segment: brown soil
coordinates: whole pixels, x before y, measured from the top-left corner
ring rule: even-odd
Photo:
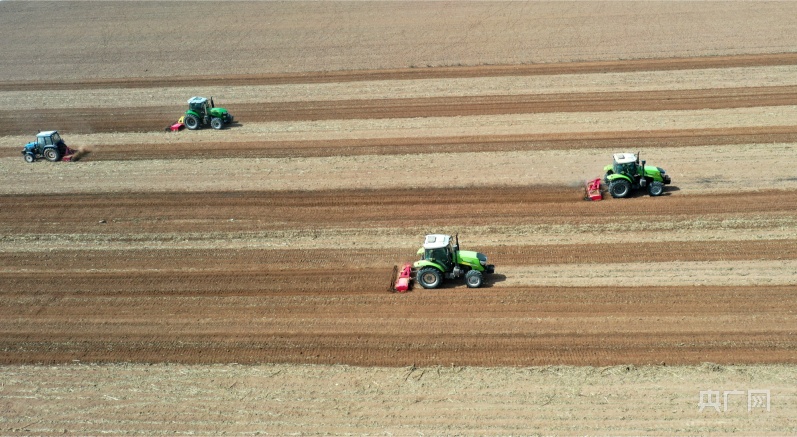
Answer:
[[[0,433],[311,433],[626,434],[794,433],[793,366],[797,361],[794,310],[797,305],[797,183],[791,163],[797,161],[797,85],[794,78],[794,3],[461,3],[226,3],[222,12],[215,4],[0,2],[0,34],[4,42],[0,82],[0,388]],[[479,290],[452,279],[438,290],[387,291],[393,265],[413,260],[424,233],[459,234],[463,248],[485,252],[498,269]],[[666,168],[674,182],[662,196],[585,202],[582,186],[620,151],[641,151],[643,159]],[[721,425],[695,413],[699,389],[742,390],[775,389],[774,415],[721,416]],[[212,90],[238,120],[226,130],[166,133],[190,96]],[[23,162],[18,151],[39,130],[59,129],[71,147],[90,152],[77,163]],[[683,88],[677,79],[651,84],[652,72],[686,72],[701,85]],[[512,86],[511,78],[551,77],[551,90]],[[215,45],[195,38],[197,25],[214,16]],[[473,79],[508,78],[504,90]],[[21,32],[45,20],[53,25],[40,32]],[[259,97],[280,85],[279,99]],[[223,96],[224,86],[237,87],[235,99]],[[162,90],[182,96],[171,105]],[[733,363],[739,370],[715,376]],[[433,79],[436,92],[422,92]]]
[[[575,112],[616,111],[651,111],[734,108],[797,105],[797,86],[710,90],[660,91],[617,93],[571,93],[562,95],[459,97],[412,99],[399,99],[241,104],[230,104],[225,107],[238,119],[250,123],[330,120],[411,118]],[[15,110],[0,111],[0,136],[22,131],[34,131],[41,125],[62,126],[62,130],[78,133],[145,131],[159,130],[166,120],[171,120],[175,113],[174,107],[134,107],[130,108],[90,108]],[[736,66],[731,60],[728,67]]]
[[[502,189],[400,190],[258,193],[99,194],[66,196],[3,196],[7,246],[19,249],[2,253],[4,293],[1,360],[7,363],[67,363],[73,360],[204,363],[242,362],[344,363],[360,365],[515,365],[655,363],[692,364],[705,361],[747,363],[797,361],[791,326],[795,284],[732,286],[636,286],[633,276],[618,275],[615,287],[590,286],[586,277],[582,287],[520,286],[501,269],[558,266],[562,272],[605,263],[666,262],[769,261],[775,264],[797,259],[796,239],[752,240],[757,228],[735,228],[737,241],[659,241],[653,250],[644,242],[514,245],[510,243],[474,247],[488,254],[499,270],[483,290],[469,290],[455,281],[438,291],[417,290],[404,296],[386,292],[392,264],[412,259],[415,250],[360,241],[340,229],[428,227],[513,226],[562,223],[587,225],[612,213],[622,217],[618,226],[651,219],[645,211],[654,206],[668,211],[657,220],[687,222],[709,217],[778,217],[795,209],[795,199],[790,192],[772,191],[746,195],[683,195],[640,202],[628,201],[583,202],[577,190],[550,187],[546,189],[508,188]],[[252,247],[275,241],[267,233],[286,230],[319,234],[325,242],[317,249],[270,248],[170,249],[178,238],[197,240],[215,233],[218,240],[241,238]],[[54,249],[61,238],[86,246],[81,249]],[[117,251],[93,242],[109,240],[127,248]],[[422,333],[406,326],[425,326]]]

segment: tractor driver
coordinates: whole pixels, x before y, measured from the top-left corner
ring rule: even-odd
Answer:
[[[452,262],[452,258],[447,247],[431,250],[428,259],[439,263],[446,267],[451,267]]]

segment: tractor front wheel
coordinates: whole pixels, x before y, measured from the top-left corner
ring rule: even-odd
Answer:
[[[30,153],[26,153],[24,156],[24,160],[28,163],[32,163],[36,160],[35,159],[34,155]]]
[[[43,155],[48,161],[55,162],[59,160],[60,158],[58,151],[54,148],[48,148],[44,150]]]
[[[183,122],[188,129],[190,130],[194,130],[198,128],[199,126],[199,119],[195,116],[190,114],[185,116]]]
[[[664,190],[664,186],[665,185],[660,182],[653,182],[649,185],[648,189],[650,196],[658,196],[662,194]]]
[[[428,289],[432,289],[437,288],[441,284],[442,280],[442,273],[437,269],[433,267],[427,267],[418,271],[416,280],[423,288]]]
[[[483,283],[483,276],[481,272],[476,270],[470,270],[465,276],[466,283],[467,287],[472,288],[479,288]]]
[[[631,190],[631,184],[626,180],[622,179],[618,179],[611,182],[609,186],[609,190],[612,197],[617,198],[623,198],[628,196]]]
[[[218,118],[213,118],[210,123],[210,124],[212,128],[217,130],[222,129],[224,123],[223,123],[222,119]]]

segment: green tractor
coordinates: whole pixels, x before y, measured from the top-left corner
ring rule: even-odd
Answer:
[[[443,279],[452,279],[464,276],[466,284],[469,288],[479,288],[483,283],[485,274],[493,274],[495,269],[494,265],[487,264],[487,257],[483,254],[471,251],[464,251],[459,249],[458,235],[454,243],[450,235],[433,234],[426,236],[423,247],[418,250],[421,259],[413,263],[412,270],[417,271],[416,280],[423,288],[434,289],[441,285]]]
[[[646,166],[646,161],[639,161],[638,154],[628,153],[618,153],[613,155],[613,164],[604,167],[605,174],[603,181],[607,185],[612,198],[627,198],[634,189],[646,189],[651,196],[660,196],[664,190],[664,186],[671,183],[671,179],[663,168],[652,166]]]
[[[215,107],[212,96],[210,100],[203,97],[193,97],[188,100],[189,108],[183,117],[183,122],[186,127],[191,130],[197,129],[201,126],[209,125],[214,129],[222,129],[226,124],[230,124],[233,120],[233,118],[226,109]]]

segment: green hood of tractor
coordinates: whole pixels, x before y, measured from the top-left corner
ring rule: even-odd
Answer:
[[[457,263],[461,265],[467,265],[476,270],[480,271],[484,270],[484,266],[479,261],[484,260],[486,265],[486,255],[473,251],[469,251],[461,250],[457,254]]]
[[[211,108],[210,113],[211,116],[214,117],[223,118],[228,112],[225,108],[215,107],[216,108]]]
[[[664,170],[658,167],[647,165],[644,168],[645,177],[649,177],[656,181],[663,181],[662,173],[664,173]]]

